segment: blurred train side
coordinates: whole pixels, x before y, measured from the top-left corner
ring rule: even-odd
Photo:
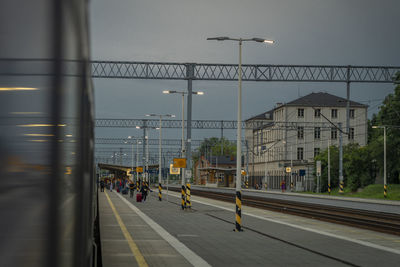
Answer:
[[[95,266],[94,223],[96,216],[96,206],[97,188],[93,164],[93,90],[90,76],[88,26],[88,1],[70,0],[6,0],[1,2],[0,11],[0,158],[0,257],[2,266]]]

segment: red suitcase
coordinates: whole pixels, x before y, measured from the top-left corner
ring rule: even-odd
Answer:
[[[141,193],[137,193],[136,196],[136,200],[137,202],[141,202],[142,200],[142,194]]]

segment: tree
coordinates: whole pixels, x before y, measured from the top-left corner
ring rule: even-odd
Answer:
[[[338,147],[334,146],[331,146],[330,149],[331,177],[331,188],[334,188],[339,186],[339,151]],[[324,150],[320,154],[315,157],[315,162],[319,160],[321,161],[321,192],[327,192],[328,190],[328,149]]]
[[[236,144],[224,138],[210,137],[212,138],[206,138],[196,150],[193,154],[193,161],[197,161],[200,156],[203,155],[208,155],[215,156],[222,155],[235,156],[236,154]]]
[[[343,147],[343,172],[345,187],[349,187],[352,191],[356,191],[360,187],[364,187],[375,182],[375,166],[373,161],[372,154],[369,147],[362,147],[357,144],[349,144]],[[339,187],[339,149],[335,146],[330,146],[331,172],[331,188]],[[328,191],[328,148],[316,156],[314,161],[321,160],[321,192],[325,192]]]
[[[393,94],[389,94],[384,100],[379,112],[372,118],[370,126],[375,125],[387,126],[386,132],[387,160],[387,179],[388,183],[400,183],[400,85],[397,85]],[[383,147],[384,138],[382,129],[372,129],[372,127],[368,129],[372,132],[369,137],[369,147],[371,151],[373,160],[376,160],[380,175],[383,176],[384,163],[383,160],[384,156]],[[396,76],[396,81],[400,83],[400,72]]]
[[[368,146],[361,147],[357,144],[350,144],[346,146],[346,151],[344,155],[344,167],[346,175],[347,185],[352,191],[356,191],[359,187],[364,187],[375,182],[375,173],[374,166],[372,158],[372,154]]]

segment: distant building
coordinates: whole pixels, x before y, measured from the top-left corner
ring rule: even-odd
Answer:
[[[220,186],[227,187],[234,187],[235,179],[234,180],[236,169],[236,158],[229,156],[213,156],[209,157],[201,156],[199,160],[195,163],[194,170],[195,171],[194,176],[195,184],[199,184],[203,185],[216,187]]]
[[[278,189],[281,181],[285,179],[287,185],[290,185],[290,174],[288,167],[292,166],[293,183],[297,190],[311,190],[313,186],[312,172],[314,167],[314,157],[328,147],[328,141],[332,145],[338,146],[340,133],[338,129],[340,124],[344,132],[346,132],[346,99],[322,92],[307,95],[285,104],[279,103],[271,110],[246,120],[246,126],[245,137],[247,153],[244,152],[250,185],[257,183],[267,183],[268,188]],[[353,142],[363,146],[367,143],[367,106],[350,100],[349,119],[349,132],[343,135],[343,145]]]

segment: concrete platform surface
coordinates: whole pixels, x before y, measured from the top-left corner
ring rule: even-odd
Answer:
[[[132,266],[193,266],[185,258],[162,237],[151,228],[148,220],[146,221],[138,215],[138,213],[131,209],[128,204],[121,200],[116,193],[107,191],[99,193],[100,229],[102,252],[103,267],[113,266],[117,267]]]
[[[152,192],[146,202],[138,203],[129,197],[108,191],[104,193],[99,193],[101,233],[103,256],[103,266],[129,266],[124,264],[128,262],[130,266],[141,266],[130,251],[128,243],[107,199],[108,195],[137,246],[149,266],[297,266],[396,266],[400,260],[400,241],[398,237],[329,223],[251,208],[243,206],[243,232],[234,232],[234,203],[228,203],[192,196],[193,207],[189,210],[180,210],[180,195],[174,192],[163,193],[163,201],[158,201],[157,192]],[[180,245],[174,245],[169,238],[176,240]],[[162,232],[155,232],[159,227]]]

